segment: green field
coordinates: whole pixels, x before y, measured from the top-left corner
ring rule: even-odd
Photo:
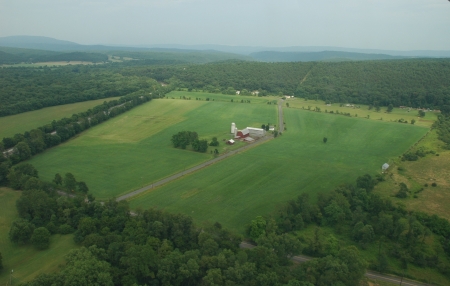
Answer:
[[[57,120],[65,117],[69,117],[77,113],[86,111],[89,109],[101,104],[105,101],[115,100],[119,98],[115,97],[76,103],[63,105],[44,108],[42,109],[23,113],[4,117],[0,117],[0,139],[6,137],[10,137],[18,133],[22,133],[45,125],[50,123],[54,120]]]
[[[289,108],[285,110],[285,121],[289,130],[276,139],[220,162],[198,172],[132,199],[130,203],[133,208],[158,207],[173,212],[181,212],[190,215],[198,221],[218,221],[228,228],[241,232],[246,224],[257,215],[268,215],[278,206],[306,191],[314,197],[318,192],[331,190],[340,184],[354,182],[357,176],[367,173],[373,174],[380,171],[382,164],[401,154],[426,133],[429,129],[407,124],[402,124],[332,115]],[[323,144],[322,137],[328,137],[328,143]]]
[[[8,234],[12,221],[18,217],[15,202],[20,196],[20,192],[5,188],[0,188],[0,251],[3,257],[3,263],[4,269],[0,273],[0,285],[6,285],[10,280],[9,272],[14,269],[12,280],[14,285],[33,279],[37,275],[41,273],[49,273],[55,271],[64,261],[64,256],[72,249],[77,247],[73,241],[73,235],[54,235],[51,237],[50,248],[44,251],[36,250],[32,245],[24,246],[17,246],[9,242]]]
[[[262,97],[254,96],[232,95],[202,92],[174,91],[167,95],[166,94],[166,98],[171,99],[183,99],[183,95],[186,98],[190,98],[190,100],[194,100],[198,99],[207,101],[206,100],[208,97],[210,101],[218,101],[231,102],[232,99],[235,104],[241,103],[241,100],[245,101],[249,99],[251,103],[264,103],[276,101],[281,97],[267,96]]]
[[[168,99],[158,99],[137,107],[130,111],[91,129],[83,133],[76,138],[68,142],[34,157],[29,162],[35,166],[44,180],[52,180],[56,172],[63,174],[70,172],[74,174],[77,180],[86,182],[92,192],[97,198],[104,199],[123,194],[205,161],[214,157],[209,153],[200,153],[173,148],[170,141],[172,135],[184,130],[197,131],[200,137],[210,140],[214,135],[222,142],[218,149],[220,153],[226,152],[228,148],[222,141],[230,138],[230,132],[231,122],[235,122],[239,128],[243,128],[247,126],[260,126],[264,123],[275,122],[277,113],[275,105],[207,101]]]
[[[386,112],[387,107],[382,107],[378,113],[373,107],[370,111],[367,105],[359,105],[359,108],[342,106],[338,103],[334,103],[329,106],[326,105],[324,101],[318,100],[305,100],[301,98],[292,98],[286,100],[290,108],[307,109],[308,105],[312,109],[319,107],[322,112],[329,111],[327,112],[333,111],[334,112],[338,111],[341,113],[349,113],[353,117],[368,118],[372,120],[395,122],[401,119],[407,120],[409,124],[412,119],[416,120],[415,125],[419,126],[430,127],[437,118],[437,112],[426,112],[425,117],[423,118],[418,117],[418,111],[413,109],[409,110],[407,109],[395,108],[389,113]]]

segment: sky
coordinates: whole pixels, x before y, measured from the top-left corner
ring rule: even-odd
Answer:
[[[177,44],[188,45],[213,44],[217,45],[282,47],[295,46],[327,46],[370,49],[405,50],[450,50],[450,2],[446,0],[102,0],[0,0],[0,37],[18,35],[44,36],[71,41],[82,44],[131,45]]]

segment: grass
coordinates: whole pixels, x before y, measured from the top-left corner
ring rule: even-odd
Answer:
[[[86,182],[92,192],[97,198],[102,199],[118,196],[213,158],[211,153],[200,153],[173,148],[170,141],[172,135],[184,130],[197,131],[200,137],[210,140],[215,136],[221,143],[218,149],[221,154],[237,146],[229,147],[223,143],[223,139],[230,139],[231,122],[235,122],[238,127],[255,126],[259,127],[262,123],[275,122],[276,118],[276,106],[264,104],[234,104],[230,102],[213,102],[190,100],[180,100],[160,99],[149,102],[89,130],[72,140],[55,148],[49,150],[32,158],[29,162],[35,166],[39,172],[40,177],[45,180],[52,180],[56,172],[63,174],[70,172],[74,174],[77,180]]]
[[[412,119],[416,120],[415,125],[419,126],[430,127],[437,118],[437,113],[433,112],[427,112],[424,118],[418,117],[418,110],[410,110],[406,109],[394,108],[391,113],[386,113],[386,107],[382,107],[380,111],[378,112],[373,109],[369,110],[367,105],[359,105],[361,108],[356,108],[343,106],[341,107],[339,103],[335,103],[330,106],[326,106],[325,102],[320,100],[305,100],[301,98],[293,98],[286,100],[290,108],[307,109],[309,105],[313,110],[316,106],[320,108],[323,113],[325,110],[334,112],[338,111],[341,113],[350,113],[352,117],[367,118],[369,115],[369,119],[383,121],[395,122],[401,119],[407,120],[410,123]]]
[[[4,285],[9,282],[10,276],[10,271],[14,269],[12,280],[13,284],[19,284],[30,280],[41,273],[47,273],[58,270],[60,264],[64,264],[64,256],[72,249],[77,247],[73,241],[73,235],[53,235],[51,238],[50,248],[42,251],[36,249],[30,245],[24,246],[16,246],[9,241],[8,234],[12,221],[18,217],[16,209],[15,202],[20,196],[20,192],[14,191],[7,188],[0,188],[0,252],[2,253],[4,270],[0,274],[0,284]]]
[[[434,214],[450,220],[450,151],[442,149],[443,142],[438,141],[436,131],[433,130],[416,146],[412,149],[414,150],[420,147],[437,152],[438,156],[429,153],[426,157],[421,158],[417,161],[403,161],[397,160],[388,171],[388,175],[386,177],[386,181],[377,185],[374,191],[386,197],[390,197],[396,203],[404,205],[411,210],[419,210],[430,214]],[[395,198],[395,194],[400,190],[399,183],[404,182],[408,187],[410,191],[409,197],[404,199]],[[432,187],[432,183],[436,183],[437,187]]]
[[[183,97],[190,98],[190,100],[196,100],[196,98],[206,101],[207,97],[211,101],[218,101],[231,102],[232,99],[235,104],[241,103],[241,100],[250,100],[251,103],[262,103],[266,104],[270,102],[276,101],[280,99],[279,97],[269,96],[260,97],[256,96],[231,95],[213,93],[203,92],[195,92],[177,91],[173,91],[165,97],[171,99],[182,99]]]
[[[343,183],[353,183],[357,176],[367,173],[373,174],[380,171],[382,164],[401,154],[424,135],[428,129],[406,124],[401,124],[340,116],[288,108],[285,112],[285,121],[289,130],[279,137],[255,148],[227,159],[200,171],[131,199],[130,203],[133,208],[159,207],[172,212],[180,212],[190,215],[197,221],[218,221],[226,227],[242,233],[246,224],[256,216],[270,214],[280,205],[304,192],[309,193],[314,197],[317,193],[330,190]],[[322,143],[323,136],[328,138],[328,143]]]
[[[49,124],[54,120],[60,119],[64,117],[69,117],[73,114],[86,111],[87,110],[101,104],[106,101],[117,99],[117,97],[112,98],[108,98],[64,105],[49,107],[38,110],[23,113],[4,117],[0,117],[0,138],[10,137],[18,133],[22,133],[44,125]]]

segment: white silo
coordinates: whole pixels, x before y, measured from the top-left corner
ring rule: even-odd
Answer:
[[[235,123],[231,123],[231,133],[234,134],[236,133],[236,127]]]

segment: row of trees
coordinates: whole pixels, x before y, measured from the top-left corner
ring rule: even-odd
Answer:
[[[118,115],[136,106],[151,100],[151,97],[143,92],[138,92],[122,97],[118,100],[109,101],[95,107],[87,111],[72,115],[72,117],[55,120],[51,123],[21,134],[17,134],[12,137],[5,137],[0,143],[0,183],[6,179],[8,169],[12,165],[28,159],[34,155],[42,152],[48,148],[55,146],[69,139],[83,131],[102,122]]]
[[[446,220],[433,215],[431,216],[424,213],[407,211],[403,208],[396,206],[388,199],[384,199],[371,192],[377,181],[383,180],[381,176],[374,179],[369,175],[365,175],[358,178],[356,185],[350,185],[342,186],[332,192],[318,195],[317,203],[312,203],[307,194],[300,195],[297,199],[289,201],[285,206],[281,208],[274,218],[256,218],[248,227],[247,232],[250,237],[257,242],[275,228],[276,235],[289,234],[315,224],[316,228],[313,235],[307,238],[300,235],[300,239],[306,244],[303,253],[318,257],[325,257],[339,253],[341,248],[339,240],[332,234],[326,236],[320,227],[332,227],[337,234],[346,236],[353,241],[355,246],[365,249],[371,244],[378,244],[377,260],[371,261],[371,267],[382,272],[389,270],[388,257],[398,260],[404,270],[411,263],[419,267],[428,267],[437,269],[442,273],[450,277],[450,264],[440,257],[440,253],[446,253],[450,258],[450,223]],[[434,235],[434,244],[430,245],[426,239]]]

